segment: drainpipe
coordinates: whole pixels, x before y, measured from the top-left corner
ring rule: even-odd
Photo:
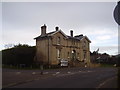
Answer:
[[[48,39],[48,63],[50,69],[50,65],[49,64],[50,64],[49,59],[49,36]]]

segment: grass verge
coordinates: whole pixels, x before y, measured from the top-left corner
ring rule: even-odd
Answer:
[[[100,64],[100,67],[116,67],[112,64]]]

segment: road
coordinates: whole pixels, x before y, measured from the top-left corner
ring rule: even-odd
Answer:
[[[50,75],[43,78],[38,78],[30,82],[18,84],[10,87],[8,88],[117,88],[117,69],[115,68],[70,68],[66,69],[62,69],[50,70],[46,70],[45,69],[44,74],[48,74]],[[39,70],[35,70],[34,72],[39,72]],[[28,70],[27,72],[33,72]],[[22,71],[25,72],[27,71]]]

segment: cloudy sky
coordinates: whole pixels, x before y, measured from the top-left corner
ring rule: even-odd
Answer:
[[[102,53],[107,53],[113,55],[117,54],[118,52],[118,47],[117,49],[118,43],[118,26],[114,20],[113,16],[113,12],[115,7],[117,3],[115,2],[3,2],[2,5],[2,43],[3,43],[0,47],[0,49],[4,49],[4,45],[7,44],[17,44],[19,43],[24,44],[28,44],[32,46],[35,46],[35,40],[33,39],[41,34],[40,29],[40,27],[44,24],[48,25],[47,26],[47,32],[49,32],[54,31],[56,26],[60,26],[59,27],[65,34],[70,35],[70,31],[72,28],[74,35],[82,34],[87,36],[91,41],[92,42],[90,46],[91,51],[97,50],[99,47],[99,52]]]

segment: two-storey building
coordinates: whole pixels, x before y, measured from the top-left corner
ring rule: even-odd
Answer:
[[[61,60],[64,59],[62,60],[67,60],[70,66],[71,65],[80,65],[78,66],[83,65],[89,65],[90,61],[90,45],[91,41],[89,40],[87,36],[83,36],[82,34],[74,36],[73,35],[73,30],[70,30],[70,36],[66,35],[63,31],[58,28],[60,27],[55,27],[55,31],[48,33],[46,33],[47,26],[45,25],[41,27],[41,35],[35,38],[36,40],[36,61],[37,63],[41,63],[51,65],[59,65]]]

